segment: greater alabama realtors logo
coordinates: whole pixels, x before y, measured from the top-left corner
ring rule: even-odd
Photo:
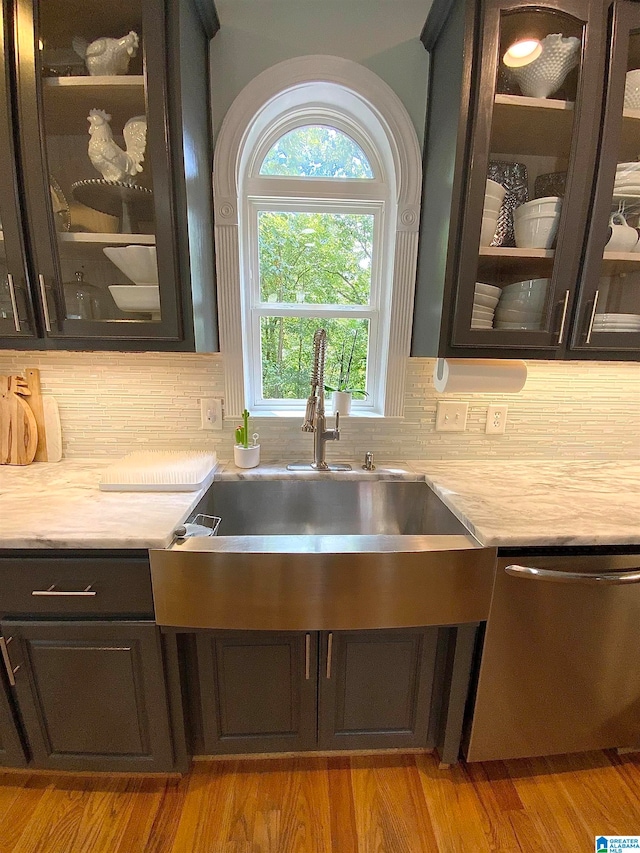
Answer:
[[[640,836],[601,836],[595,838],[595,853],[619,853],[619,851],[636,850],[640,850]]]

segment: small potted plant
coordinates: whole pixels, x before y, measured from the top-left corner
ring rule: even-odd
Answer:
[[[250,468],[255,467],[259,464],[260,458],[260,445],[256,443],[258,437],[257,433],[253,435],[253,444],[249,446],[249,411],[245,408],[242,414],[243,420],[243,425],[238,426],[235,431],[236,444],[234,446],[234,461],[236,466],[242,468]]]
[[[350,387],[350,379],[353,363],[356,344],[359,331],[355,330],[352,340],[350,350],[347,357],[347,338],[343,339],[341,354],[339,375],[336,386],[325,385],[325,391],[332,391],[332,398],[333,412],[342,416],[350,414],[352,397],[355,393],[367,397],[367,392],[363,389]]]

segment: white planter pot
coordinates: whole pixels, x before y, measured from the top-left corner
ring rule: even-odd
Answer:
[[[236,466],[242,468],[252,468],[258,466],[260,459],[260,445],[258,444],[246,448],[240,445],[234,445],[234,461]]]
[[[352,395],[350,392],[338,391],[333,391],[332,395],[333,413],[342,416],[346,416],[350,414],[351,407]]]

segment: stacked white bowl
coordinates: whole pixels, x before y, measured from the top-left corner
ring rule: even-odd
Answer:
[[[505,187],[493,180],[487,178],[481,231],[480,246],[483,247],[489,246],[495,235],[500,210],[506,191]]]
[[[609,332],[636,333],[640,332],[640,315],[635,314],[607,313],[595,314],[593,330],[601,332]]]
[[[494,313],[499,300],[501,291],[499,287],[491,285],[485,283],[477,282],[475,287],[471,329],[489,329],[493,328]]]
[[[494,328],[506,330],[539,330],[542,325],[543,312],[549,283],[549,279],[532,279],[513,283],[502,288],[500,299],[495,312]]]
[[[614,185],[614,196],[618,195],[636,197],[640,194],[640,162],[633,161],[618,163],[616,169],[616,175]]]
[[[551,249],[556,236],[562,207],[562,199],[558,197],[545,197],[528,202],[517,207],[514,212],[514,225],[516,245],[519,248],[534,248]]]

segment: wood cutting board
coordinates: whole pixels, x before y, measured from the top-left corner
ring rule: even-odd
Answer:
[[[0,376],[0,464],[27,465],[33,461],[36,453],[38,438],[37,424],[34,414],[24,398],[31,394],[25,380],[18,376]]]
[[[62,437],[59,411],[56,399],[49,395],[43,395],[41,390],[40,371],[36,368],[26,368],[25,373],[25,379],[31,394],[27,400],[36,420],[38,435],[38,443],[34,461],[59,462],[62,457]]]

